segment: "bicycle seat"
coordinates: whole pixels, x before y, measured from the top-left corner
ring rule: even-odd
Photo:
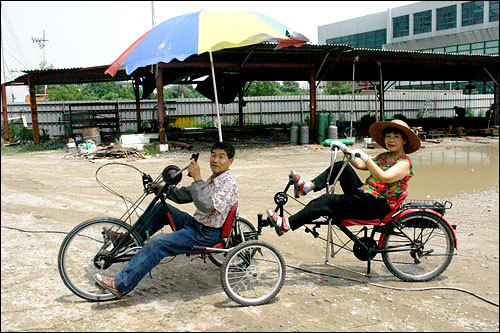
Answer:
[[[236,215],[238,208],[238,202],[236,202],[231,208],[229,212],[221,229],[221,239],[218,243],[213,246],[210,247],[215,248],[217,248],[224,249],[225,247],[223,243],[222,244],[222,239],[227,238],[230,236],[231,231],[234,220],[235,222]],[[191,252],[188,254],[197,254],[203,252],[200,250],[196,250],[198,251]],[[206,253],[215,252],[213,251],[207,250]]]
[[[367,220],[351,219],[349,218],[340,220],[339,223],[344,226],[365,225],[374,225],[387,224],[391,219],[394,214],[399,208],[408,195],[408,191],[404,191],[396,198],[396,203],[393,209],[382,219],[373,219]]]

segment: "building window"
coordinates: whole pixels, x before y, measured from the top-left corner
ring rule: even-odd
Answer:
[[[437,8],[436,12],[436,16],[437,30],[445,30],[447,29],[456,28],[457,9],[456,5],[452,5],[450,6],[439,8]]]
[[[345,44],[355,48],[359,48],[382,49],[383,44],[386,44],[386,29],[379,30],[363,33],[348,36],[344,36],[335,38],[327,39],[325,44]]]
[[[470,44],[464,44],[462,45],[458,45],[458,53],[461,53],[470,54],[471,51]]]
[[[431,32],[432,26],[432,12],[433,11],[429,10],[427,11],[416,13],[414,15],[414,34],[419,34],[429,32]]]
[[[491,41],[485,42],[485,54],[499,54],[499,41],[497,40],[495,41]]]
[[[393,38],[405,36],[409,36],[409,15],[403,15],[405,16],[394,17],[393,20]]]
[[[499,21],[499,1],[490,1],[489,18],[489,22]]]
[[[462,3],[462,26],[468,26],[483,23],[484,11],[484,1],[469,1],[471,2]]]
[[[447,48],[446,46],[444,52],[447,53],[457,53],[457,46],[448,46]]]

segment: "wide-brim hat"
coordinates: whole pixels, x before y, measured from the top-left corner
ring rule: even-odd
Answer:
[[[406,134],[407,140],[406,144],[404,146],[404,150],[406,154],[408,154],[416,151],[421,147],[421,142],[419,138],[415,132],[403,121],[398,119],[390,121],[379,121],[372,124],[369,129],[370,136],[381,146],[385,148],[385,138],[383,135],[383,131],[388,127],[396,128]]]

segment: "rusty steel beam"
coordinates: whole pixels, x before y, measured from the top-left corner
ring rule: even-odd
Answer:
[[[163,78],[162,71],[160,66],[156,66],[156,81],[157,97],[158,117],[159,135],[159,139],[161,144],[166,144],[165,129],[165,109],[164,105],[163,86]]]
[[[9,132],[8,119],[7,110],[6,91],[6,86],[2,84],[1,88],[2,100],[2,111],[4,123],[4,135],[5,139],[9,139]]]
[[[35,84],[34,80],[32,76],[29,76],[28,79],[30,102],[32,121],[32,125],[33,141],[35,145],[39,145],[40,143],[39,129],[38,118],[36,99]]]

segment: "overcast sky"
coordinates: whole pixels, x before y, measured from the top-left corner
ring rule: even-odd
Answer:
[[[2,69],[1,82],[9,81],[22,74],[19,70],[40,68],[43,57],[42,49],[33,39],[41,39],[45,31],[45,58],[47,63],[55,68],[67,68],[97,66],[110,64],[129,46],[139,37],[153,26],[152,3],[156,24],[176,16],[201,10],[233,9],[253,11],[264,14],[280,22],[292,30],[302,33],[315,45],[318,41],[318,26],[380,12],[417,1],[230,1],[77,1],[1,1]],[[15,97],[23,99],[24,95]]]

